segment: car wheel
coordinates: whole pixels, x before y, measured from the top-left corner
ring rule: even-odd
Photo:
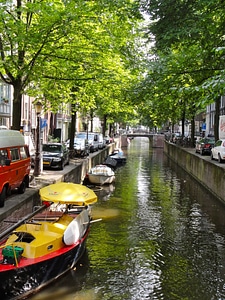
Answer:
[[[64,164],[62,160],[59,167],[60,170],[63,170],[64,168]]]
[[[22,194],[24,193],[26,189],[26,184],[27,186],[25,179],[24,179],[20,186],[19,186],[18,191],[21,195]]]
[[[218,162],[221,163],[224,161],[222,160],[220,154],[218,154]]]
[[[7,191],[6,192],[6,197],[11,195],[11,187],[8,187]]]
[[[6,197],[6,191],[7,193],[6,187],[4,187],[1,194],[0,195],[0,207],[4,207],[4,205]]]

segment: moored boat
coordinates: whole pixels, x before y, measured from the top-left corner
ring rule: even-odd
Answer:
[[[119,149],[114,149],[113,153],[109,155],[109,157],[117,162],[116,166],[125,164],[127,159],[126,155],[125,157],[123,150],[122,152],[122,149],[118,148]]]
[[[104,162],[104,164],[108,166],[113,169],[115,169],[117,165],[117,161],[112,158],[111,158],[110,154],[109,156],[107,156]]]
[[[34,212],[15,224],[0,235],[1,239],[5,239],[0,244],[1,249],[0,253],[0,294],[2,300],[23,299],[36,292],[59,277],[74,267],[85,251],[85,243],[90,229],[91,219],[89,205],[97,202],[97,196],[92,190],[85,186],[78,184],[59,182],[40,189],[40,197],[43,202],[42,206]]]
[[[101,164],[99,165],[94,166],[96,167],[91,168],[89,172],[88,173],[88,178],[91,184],[101,185],[110,184],[115,181],[115,173],[109,166]]]

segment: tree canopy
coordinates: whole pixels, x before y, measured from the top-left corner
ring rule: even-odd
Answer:
[[[150,50],[151,58],[147,65],[145,78],[139,87],[140,94],[140,98],[149,103],[149,107],[144,110],[148,114],[152,121],[156,126],[160,126],[169,120],[175,122],[184,118],[191,119],[205,108],[207,104],[211,103],[220,95],[224,95],[224,71],[225,67],[224,54],[225,49],[224,44],[224,17],[225,11],[222,3],[214,0],[202,1],[195,1],[191,0],[183,1],[178,0],[174,1],[166,0],[168,1],[154,0],[148,1],[142,0],[142,9],[148,13],[149,24],[145,30],[145,35],[148,40],[153,45]]]
[[[86,110],[95,109],[104,114],[114,110],[115,115],[127,109],[125,105],[120,105],[125,99],[124,95],[138,75],[138,53],[135,48],[138,34],[137,25],[141,18],[138,2],[130,0],[110,1],[62,1],[58,0],[34,1],[19,0],[15,1],[1,1],[0,10],[0,25],[1,29],[0,42],[0,75],[2,80],[12,85],[14,89],[13,106],[13,129],[19,129],[21,120],[21,104],[22,94],[26,93],[37,98],[41,98],[46,104],[46,108],[56,111],[60,103],[77,103]]]

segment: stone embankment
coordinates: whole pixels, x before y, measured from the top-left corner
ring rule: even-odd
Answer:
[[[181,167],[193,177],[208,190],[215,196],[219,199],[225,204],[225,163],[223,164],[211,160],[210,156],[201,156],[200,154],[196,154],[194,149],[180,147],[172,143],[165,141],[164,144],[164,152],[167,156]]]

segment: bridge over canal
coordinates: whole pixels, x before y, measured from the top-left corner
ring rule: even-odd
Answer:
[[[164,142],[165,138],[164,134],[160,134],[146,133],[140,132],[142,133],[128,133],[125,135],[127,139],[128,138],[133,138],[131,139],[138,137],[145,137],[149,138],[149,143],[151,147],[163,148],[164,146]],[[122,141],[123,142],[123,138],[122,139],[121,143]],[[123,144],[122,142],[122,146],[123,146]]]

